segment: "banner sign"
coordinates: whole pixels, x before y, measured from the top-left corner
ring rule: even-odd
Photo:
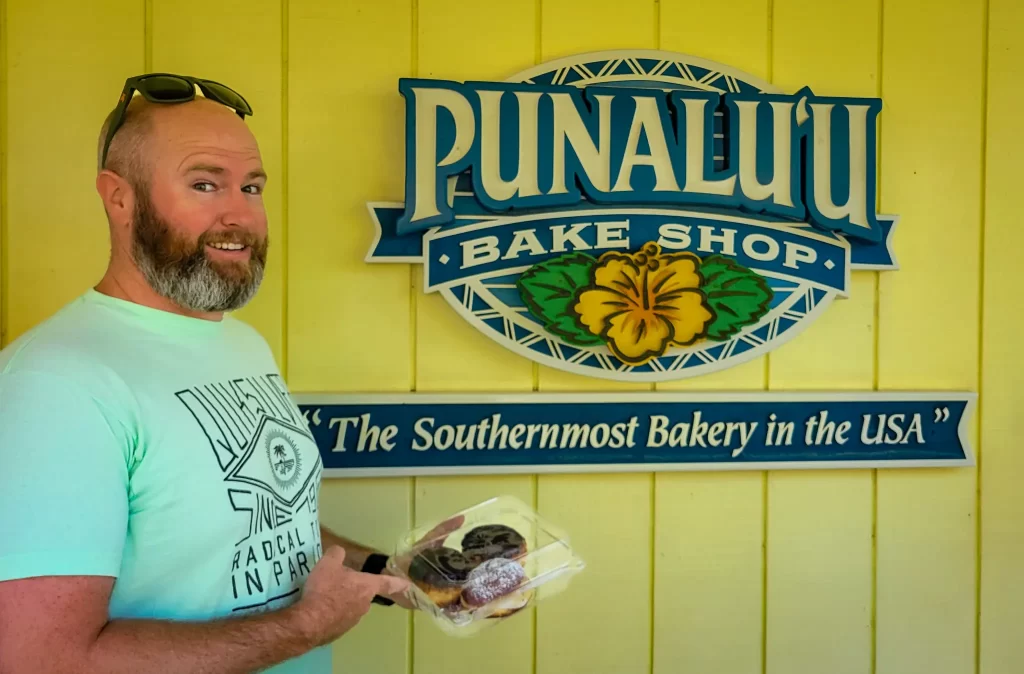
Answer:
[[[295,395],[296,401],[320,450],[327,477],[352,477],[455,474],[803,469],[972,466],[975,459],[968,440],[968,425],[977,398],[974,393],[950,392],[912,393],[868,392],[864,393],[781,393],[677,394],[673,393],[472,395],[448,394]]]
[[[397,91],[405,102],[405,201],[368,203],[375,234],[365,261],[420,265],[425,293],[439,293],[463,319],[514,353],[554,368],[597,378],[646,382],[682,379],[728,368],[765,354],[800,333],[836,299],[850,296],[850,274],[858,270],[896,270],[891,241],[898,217],[875,212],[877,117],[883,107],[879,99],[824,96],[805,88],[789,93],[738,69],[687,55],[657,50],[623,50],[571,56],[533,67],[502,82],[401,79]]]

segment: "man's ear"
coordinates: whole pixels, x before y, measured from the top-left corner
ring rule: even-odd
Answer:
[[[112,223],[121,227],[129,226],[134,209],[135,194],[131,186],[124,178],[109,170],[103,170],[98,173],[96,180],[96,188],[101,198]]]

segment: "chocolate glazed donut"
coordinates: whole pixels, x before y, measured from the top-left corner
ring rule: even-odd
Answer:
[[[525,540],[515,529],[504,525],[496,524],[478,526],[468,532],[462,540],[463,553],[468,561],[475,566],[489,559],[499,558],[516,559],[525,554],[527,548]]]
[[[409,579],[420,588],[439,606],[443,608],[459,601],[462,589],[474,565],[460,551],[445,547],[426,549],[414,557],[410,564],[408,572]]]

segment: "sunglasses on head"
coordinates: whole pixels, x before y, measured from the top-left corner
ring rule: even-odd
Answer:
[[[168,104],[189,102],[195,98],[197,86],[205,97],[231,108],[242,118],[253,113],[251,106],[239,93],[220,83],[211,80],[166,73],[150,73],[127,79],[105,139],[101,162],[101,166],[105,166],[108,151],[114,135],[124,121],[124,115],[136,91],[150,102]]]

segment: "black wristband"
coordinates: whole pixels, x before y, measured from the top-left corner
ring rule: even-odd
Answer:
[[[380,574],[384,569],[388,561],[388,556],[378,553],[371,553],[367,558],[361,570],[363,573]],[[371,600],[374,603],[385,606],[390,606],[395,603],[394,600],[378,595]]]
[[[371,553],[368,556],[361,570],[363,573],[380,574],[384,569],[388,561],[388,557],[386,555],[378,553]]]

